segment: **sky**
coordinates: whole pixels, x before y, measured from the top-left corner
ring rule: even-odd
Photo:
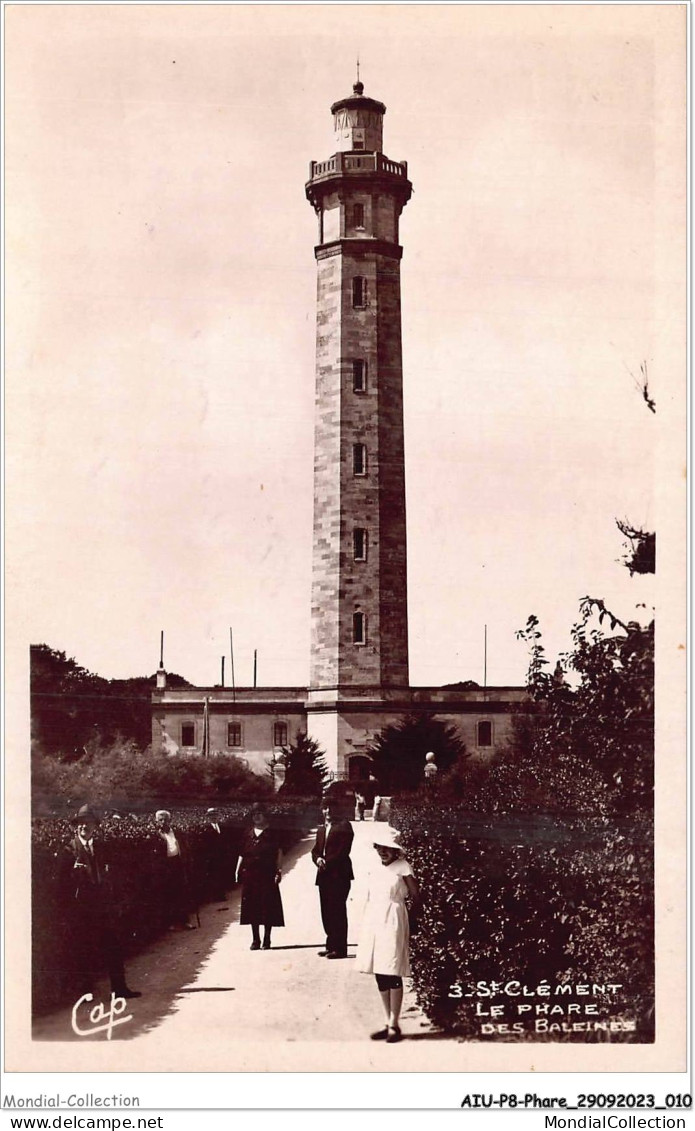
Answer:
[[[335,152],[329,104],[351,91],[357,53],[366,94],[385,102],[384,152],[408,163],[414,192],[400,222],[411,684],[428,685],[482,678],[485,624],[488,685],[523,683],[528,653],[514,635],[531,613],[539,617],[550,657],[565,649],[584,594],[602,598],[623,619],[652,616],[654,581],[625,571],[616,517],[652,530],[658,523],[655,474],[682,374],[673,364],[673,343],[682,337],[678,227],[682,205],[679,98],[685,9],[667,6],[406,6],[60,5],[10,7],[6,12],[7,356],[6,518],[8,622],[16,642],[50,644],[104,677],[123,677],[154,672],[164,629],[166,667],[203,686],[217,682],[232,626],[236,684],[251,683],[254,648],[262,685],[306,685],[309,668],[317,219],[303,194],[310,164]],[[637,384],[645,360],[658,412],[649,413]]]

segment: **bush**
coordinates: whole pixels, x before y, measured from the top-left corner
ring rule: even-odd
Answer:
[[[120,739],[105,748],[96,741],[80,760],[67,762],[43,755],[36,747],[32,752],[32,800],[35,814],[67,814],[87,801],[118,809],[151,808],[154,803],[167,805],[194,804],[222,804],[230,800],[264,799],[273,793],[270,781],[255,774],[233,755],[218,755],[208,758],[171,755],[148,748],[143,752],[132,742]]]
[[[76,830],[68,819],[35,819],[32,828],[32,988],[35,1011],[43,1011],[74,999],[78,981],[73,956],[75,934],[79,926],[74,907],[73,858],[67,847]],[[131,955],[158,936],[168,922],[161,880],[160,843],[151,810],[146,815],[134,813],[105,817],[98,830],[109,856],[108,896],[126,953]],[[208,819],[204,808],[185,808],[172,812],[174,826],[186,837],[189,904],[194,909],[205,901],[208,881],[203,834]],[[315,806],[267,802],[272,824],[279,829],[282,848],[287,852],[318,819]],[[219,805],[222,820],[233,829],[232,846],[235,857],[243,830],[249,825],[250,804]]]
[[[395,803],[392,822],[401,831],[403,846],[423,892],[424,906],[419,929],[410,942],[413,979],[419,1001],[432,1022],[466,1039],[599,1041],[604,1040],[653,1041],[653,955],[651,826],[643,819],[628,824],[608,817],[574,816],[562,819],[556,814],[484,812],[490,797],[478,797],[479,808]],[[476,1016],[476,982],[507,984],[512,979],[533,989],[545,979],[551,986],[622,983],[620,992],[599,998],[597,1019],[634,1023],[635,1029],[627,1032],[591,1031],[535,1033],[533,1021],[524,1021],[524,1032],[484,1032],[491,1004],[506,1006],[499,1023],[519,1022],[515,1001],[501,993],[483,1000],[487,1017]],[[597,998],[572,995],[527,999],[531,1004],[560,1002],[566,1012],[545,1018],[551,1022],[568,1021],[566,1005],[594,1003]],[[590,1020],[583,1013],[568,1020]]]

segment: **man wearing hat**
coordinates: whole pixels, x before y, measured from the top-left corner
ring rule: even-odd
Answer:
[[[233,849],[229,827],[224,823],[219,809],[212,807],[207,810],[207,822],[202,838],[203,844],[206,897],[213,901],[225,901],[228,889],[232,886],[237,854]]]
[[[312,852],[312,858],[317,868],[316,881],[319,891],[322,921],[326,936],[325,950],[319,951],[319,955],[331,959],[347,958],[348,927],[346,906],[352,880],[354,876],[351,863],[350,852],[353,839],[353,831],[349,822],[339,818],[338,802],[327,795],[322,804],[324,824],[318,827],[316,842]]]
[[[74,903],[76,915],[74,952],[86,990],[91,989],[91,982],[98,968],[103,966],[107,967],[113,993],[120,997],[133,998],[141,996],[139,992],[129,988],[126,983],[117,920],[113,906],[113,894],[110,881],[108,860],[103,844],[96,835],[99,821],[98,817],[88,804],[79,809],[75,822],[76,836],[69,842],[69,850],[73,860],[72,871]]]

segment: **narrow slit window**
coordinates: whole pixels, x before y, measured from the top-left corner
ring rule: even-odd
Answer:
[[[275,747],[281,747],[287,745],[288,733],[288,728],[286,723],[282,722],[275,722],[273,729],[273,743]]]
[[[353,223],[356,228],[364,228],[364,205],[360,203],[354,204],[353,219]]]
[[[242,743],[241,732],[241,724],[239,723],[229,722],[227,728],[227,745],[230,747],[241,747]]]
[[[365,615],[361,612],[357,612],[353,614],[353,643],[362,645],[366,643],[366,620]]]
[[[363,528],[355,528],[353,531],[353,549],[355,561],[365,561],[367,557],[367,530]]]
[[[363,308],[366,304],[366,278],[359,276],[354,276],[352,282],[352,299],[354,308]]]
[[[360,476],[366,475],[367,465],[367,455],[365,445],[361,443],[353,444],[353,475]]]
[[[356,393],[365,393],[367,388],[367,365],[365,359],[355,359],[353,362],[353,391]]]
[[[477,745],[480,747],[488,747],[492,746],[492,723],[489,721],[479,721],[477,729]]]
[[[182,723],[181,728],[181,745],[184,747],[191,747],[195,746],[195,724],[191,723]]]

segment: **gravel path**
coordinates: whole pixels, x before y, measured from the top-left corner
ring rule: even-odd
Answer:
[[[211,904],[200,910],[201,930],[169,933],[127,965],[128,982],[144,995],[127,1003],[131,1020],[114,1029],[109,1047],[120,1070],[201,1070],[254,1071],[371,1069],[405,1071],[416,1069],[424,1050],[421,1041],[437,1041],[438,1046],[455,1044],[434,1033],[407,991],[402,1018],[404,1041],[394,1046],[369,1041],[369,1033],[382,1025],[381,1005],[373,976],[357,972],[354,957],[367,869],[375,864],[370,821],[354,823],[353,864],[356,877],[349,903],[349,958],[335,962],[317,956],[324,943],[311,849],[314,835],[306,837],[286,857],[282,890],[286,927],[274,929],[271,951],[250,951],[250,928],[239,926],[239,889],[224,904]],[[72,1033],[70,1009],[37,1020],[33,1028],[33,1041],[73,1042],[82,1049],[107,1040],[104,1032],[82,1039]]]

